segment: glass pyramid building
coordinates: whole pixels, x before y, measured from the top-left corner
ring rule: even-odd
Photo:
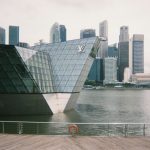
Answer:
[[[98,37],[94,37],[92,38],[88,38],[75,40],[71,40],[66,42],[47,44],[38,45],[28,49],[11,45],[0,45],[0,115],[17,115],[52,114],[66,111],[74,108],[77,99],[85,81],[94,59],[96,55],[99,48],[99,42],[100,42]]]

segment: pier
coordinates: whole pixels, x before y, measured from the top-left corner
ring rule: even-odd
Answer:
[[[74,137],[70,136],[61,136],[41,135],[24,135],[4,134],[0,134],[0,149],[3,150],[150,150],[150,137],[121,137],[117,136],[113,137],[109,137],[91,136],[78,136]]]

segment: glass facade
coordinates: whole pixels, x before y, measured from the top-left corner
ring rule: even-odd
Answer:
[[[114,45],[109,45],[108,48],[108,57],[118,57],[118,51],[117,44],[112,44]]]
[[[60,38],[61,42],[65,42],[66,40],[66,27],[64,25],[61,25],[59,26],[60,30]]]
[[[5,34],[5,29],[0,27],[0,44],[5,44],[5,37],[6,39]]]
[[[133,74],[138,73],[144,73],[144,42],[142,41],[133,41]]]
[[[31,50],[24,48],[20,47],[16,47],[21,57],[25,63],[28,69],[32,75],[32,76],[38,85],[42,93],[53,92],[53,88],[51,76],[50,71],[50,59],[46,52],[43,52]]]
[[[103,59],[99,58],[96,58],[93,63],[90,71],[88,75],[88,78],[86,79],[100,82],[103,82]]]
[[[0,48],[0,93],[39,93],[40,91],[37,84],[36,83],[32,77],[32,76],[26,67],[19,54],[14,46],[5,45],[1,45]]]
[[[113,83],[117,82],[117,58],[113,57],[108,57],[104,59],[104,63],[105,69],[104,67],[105,73],[104,72],[105,75],[104,84]]]
[[[45,44],[32,47],[32,49],[28,49],[20,47],[8,45],[0,46],[0,92],[9,93],[63,93],[80,92],[81,88],[82,88],[87,76],[93,61],[99,48],[99,39],[96,37],[90,38],[79,40],[73,40],[61,43]]]
[[[79,92],[83,86],[83,85],[88,74],[90,68],[92,64],[93,60],[96,56],[96,55],[98,48],[99,42],[98,38],[94,37],[95,38],[90,38],[77,40],[73,40],[65,42],[60,43],[56,43],[38,46],[33,47],[34,50],[46,52],[48,53],[50,57],[51,73],[51,78],[54,92]],[[84,48],[82,49],[84,50],[80,51],[80,47]]]
[[[19,42],[19,26],[9,26],[9,44],[12,45],[17,45]]]
[[[118,56],[119,61],[118,59],[119,71],[119,81],[122,82],[124,78],[124,69],[128,67],[129,67],[129,42],[119,42],[118,46],[119,54],[119,58]]]

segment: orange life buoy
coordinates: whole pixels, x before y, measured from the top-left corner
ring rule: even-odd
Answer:
[[[73,135],[78,134],[79,130],[78,126],[76,125],[69,125],[68,128],[70,134]]]

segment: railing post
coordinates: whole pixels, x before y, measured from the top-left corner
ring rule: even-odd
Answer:
[[[4,122],[2,122],[2,133],[4,134],[5,133],[5,129]]]
[[[22,122],[18,122],[18,126],[19,134],[22,134],[23,132],[23,126]]]
[[[143,126],[143,136],[145,136],[145,123]]]
[[[128,135],[128,124],[125,124],[125,137],[129,136]]]
[[[39,124],[37,122],[36,127],[36,133],[39,134]]]
[[[108,137],[110,135],[109,132],[109,128],[110,128],[108,123]]]

